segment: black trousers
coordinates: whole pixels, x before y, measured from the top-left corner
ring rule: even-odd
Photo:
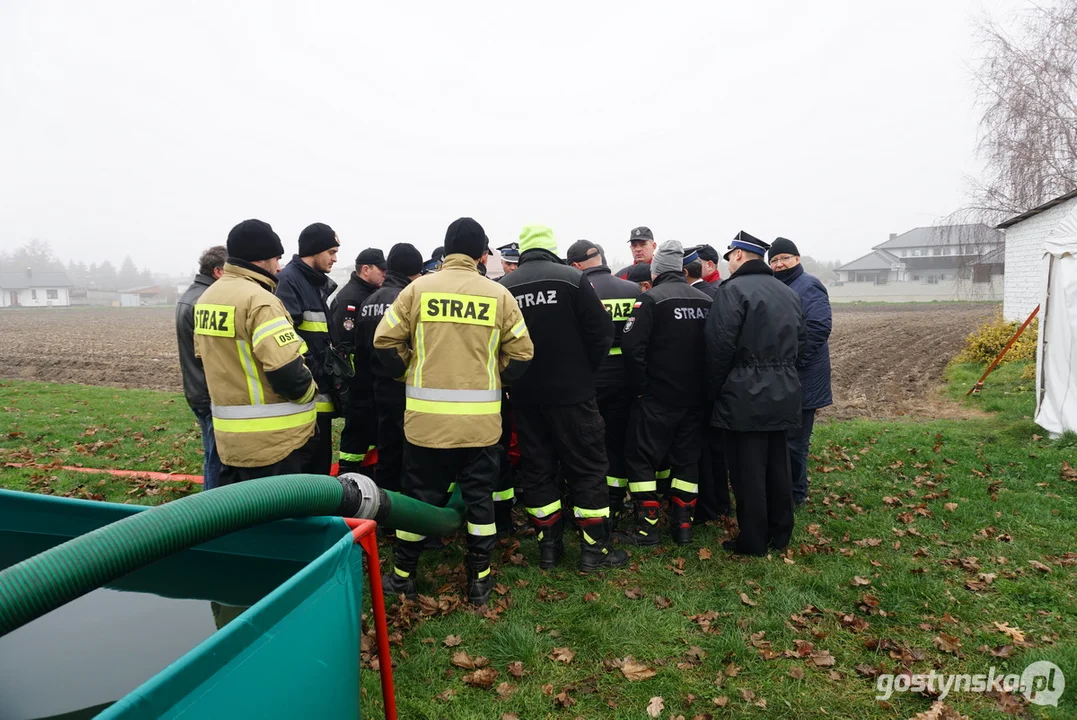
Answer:
[[[370,449],[376,446],[378,427],[378,417],[373,393],[369,390],[364,392],[353,390],[349,394],[349,399],[344,415],[345,422],[341,435],[339,468],[341,473],[348,472],[361,472],[362,463]]]
[[[631,393],[624,387],[597,387],[598,408],[605,425],[605,443],[608,465],[606,481],[610,492],[623,496],[627,489],[628,481],[627,461],[625,452],[629,423],[629,417],[633,399]]]
[[[403,486],[404,494],[435,506],[444,506],[450,496],[449,486],[456,482],[466,505],[467,525],[467,564],[470,569],[480,571],[488,569],[496,537],[492,492],[498,476],[498,449],[496,445],[486,447],[439,449],[415,445],[405,440]],[[394,563],[398,571],[409,574],[415,571],[426,536],[400,530],[396,532],[397,543],[394,548]]]
[[[511,404],[507,398],[503,396],[501,410],[501,422],[502,426],[501,437],[498,444],[499,468],[499,476],[494,488],[493,497],[496,520],[499,532],[508,532],[512,530],[511,510],[515,500],[515,473],[510,458],[509,451],[511,443],[513,424],[513,420]]]
[[[399,392],[387,391],[381,392],[375,391],[377,415],[377,463],[374,475],[375,483],[382,489],[399,492],[402,486],[401,482],[404,458],[404,431],[403,426],[406,401],[401,387]]]
[[[703,441],[699,473],[699,496],[695,516],[696,522],[705,522],[715,520],[721,515],[728,515],[731,510],[728,475],[725,456],[725,442],[722,430],[706,424],[703,431]]]
[[[332,413],[318,413],[317,417],[315,433],[299,451],[301,472],[323,475],[329,475],[332,463]]]
[[[735,542],[737,552],[741,554],[766,555],[768,544],[780,551],[788,545],[794,526],[792,490],[786,431],[760,432],[746,432],[726,431],[726,458],[731,483],[735,498],[739,532]]]
[[[545,518],[561,510],[561,490],[557,480],[559,467],[563,473],[571,493],[575,516],[582,519],[608,517],[609,507],[606,477],[608,467],[605,446],[605,428],[595,398],[576,405],[513,407],[521,459],[520,483],[528,513],[534,518]]]
[[[225,464],[221,467],[219,486],[223,486],[245,481],[281,475],[298,473],[303,472],[301,468],[301,454],[304,448],[301,447],[273,465],[258,467],[238,467]]]
[[[787,430],[787,440],[789,452],[794,502],[805,502],[808,494],[808,457],[816,410],[812,409],[806,409],[801,411],[801,427]]]
[[[703,411],[702,407],[682,407],[667,405],[651,397],[644,397],[636,400],[632,408],[630,423],[631,438],[627,448],[629,489],[637,502],[657,501],[660,478],[656,476],[668,460],[669,471],[669,494],[686,502],[694,501],[698,493],[698,469],[702,443]]]

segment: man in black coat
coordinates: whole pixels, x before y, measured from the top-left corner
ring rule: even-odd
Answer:
[[[367,454],[376,444],[377,430],[377,413],[374,399],[373,380],[368,356],[359,350],[356,334],[360,309],[364,303],[384,282],[387,267],[382,249],[366,248],[357,256],[354,270],[349,281],[335,297],[331,306],[332,323],[343,345],[352,348],[355,373],[350,382],[347,406],[343,411],[345,422],[341,434],[339,472],[360,472]]]
[[[623,542],[649,547],[660,543],[658,479],[656,475],[664,466],[669,468],[670,532],[675,543],[683,545],[692,542],[692,522],[698,494],[698,467],[702,442],[704,396],[699,391],[699,378],[704,376],[704,327],[711,302],[709,297],[687,285],[683,269],[683,249],[678,241],[666,241],[650,262],[654,286],[639,298],[625,327],[622,343],[630,387],[636,399],[632,409],[627,446],[629,489],[636,503],[636,524],[620,537]]]
[[[331,346],[339,346],[340,339],[329,319],[328,299],[338,286],[328,275],[336,261],[340,243],[335,230],[323,223],[314,223],[305,228],[299,236],[298,253],[278,275],[278,284],[275,292],[292,318],[295,328],[307,347],[304,359],[318,386],[318,393],[315,398],[317,410],[317,428],[315,434],[300,451],[301,472],[329,475],[332,459],[332,418],[339,412],[334,398],[337,388],[328,359]]]
[[[590,282],[614,324],[613,344],[600,366],[596,377],[597,405],[605,425],[605,441],[608,464],[606,479],[608,488],[612,524],[616,525],[622,511],[628,488],[628,474],[625,454],[629,415],[634,397],[628,384],[621,342],[624,327],[641,292],[638,284],[614,277],[602,259],[600,247],[587,240],[579,240],[567,249],[566,260],[574,267],[582,271],[586,279]]]
[[[375,483],[383,489],[400,492],[404,447],[405,385],[380,363],[372,348],[376,329],[384,314],[393,304],[403,289],[422,274],[424,261],[420,252],[412,244],[400,243],[393,246],[388,253],[386,274],[381,287],[374,291],[360,306],[355,326],[357,363],[365,363],[364,370],[369,370],[373,380],[373,393],[377,416],[377,463],[374,475]]]
[[[222,275],[224,265],[227,259],[227,249],[223,246],[214,246],[204,252],[199,261],[199,272],[192,283],[177,302],[175,318],[177,331],[178,347],[185,397],[200,425],[204,453],[203,466],[203,491],[218,487],[222,464],[216,447],[211,410],[211,402],[201,359],[195,356],[194,341],[194,307],[205,290]]]
[[[537,532],[542,569],[557,566],[563,553],[564,520],[557,477],[558,461],[567,475],[574,505],[573,513],[581,535],[580,571],[586,572],[625,564],[628,555],[622,550],[610,547],[611,530],[606,479],[607,467],[604,424],[596,403],[595,376],[613,343],[613,323],[584,273],[566,265],[556,256],[557,246],[551,229],[540,226],[527,226],[520,235],[520,267],[502,281],[516,298],[534,345],[534,356],[526,372],[510,388],[522,464],[520,479],[529,520]]]
[[[705,329],[709,390],[715,401],[711,423],[725,432],[727,464],[737,506],[739,537],[723,544],[727,549],[742,554],[765,556],[769,546],[782,551],[788,544],[793,530],[793,503],[786,431],[800,426],[801,388],[796,366],[806,340],[806,328],[798,295],[776,279],[763,257],[770,246],[742,231],[733,240],[725,256],[732,275],[719,286]]]

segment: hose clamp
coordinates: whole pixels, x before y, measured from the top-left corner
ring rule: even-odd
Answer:
[[[350,472],[337,476],[344,488],[346,497],[350,495],[356,499],[356,506],[352,517],[367,519],[375,519],[380,506],[380,490],[373,480],[369,477],[360,473]],[[353,512],[349,506],[348,513]]]

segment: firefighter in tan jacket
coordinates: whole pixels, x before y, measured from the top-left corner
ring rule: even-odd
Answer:
[[[202,359],[210,398],[215,438],[223,466],[220,485],[300,471],[298,451],[314,433],[316,419],[315,398],[317,387],[301,356],[306,349],[283,305],[273,293],[283,249],[280,239],[268,224],[258,220],[247,220],[233,228],[227,240],[228,259],[221,278],[205,291],[194,308],[195,352]]]
[[[498,475],[502,383],[509,383],[522,375],[533,355],[533,346],[515,298],[502,285],[480,276],[476,264],[488,245],[484,229],[471,218],[462,218],[449,225],[445,241],[445,255],[441,271],[412,281],[401,293],[379,323],[373,342],[375,360],[405,382],[404,452],[403,493],[439,507],[448,500],[450,484],[457,483],[467,506],[468,600],[475,605],[485,605],[491,591],[490,556],[497,536],[492,495]],[[425,536],[397,530],[393,572],[384,579],[385,593],[415,596],[415,575]]]

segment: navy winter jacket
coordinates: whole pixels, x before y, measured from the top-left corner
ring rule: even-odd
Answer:
[[[832,330],[832,314],[827,290],[819,279],[805,272],[803,266],[799,264],[792,269],[775,273],[776,277],[781,280],[800,297],[802,310],[806,324],[807,336],[803,354],[799,359],[797,367],[802,389],[802,406],[805,410],[822,408],[832,404],[831,369],[828,340]]]

